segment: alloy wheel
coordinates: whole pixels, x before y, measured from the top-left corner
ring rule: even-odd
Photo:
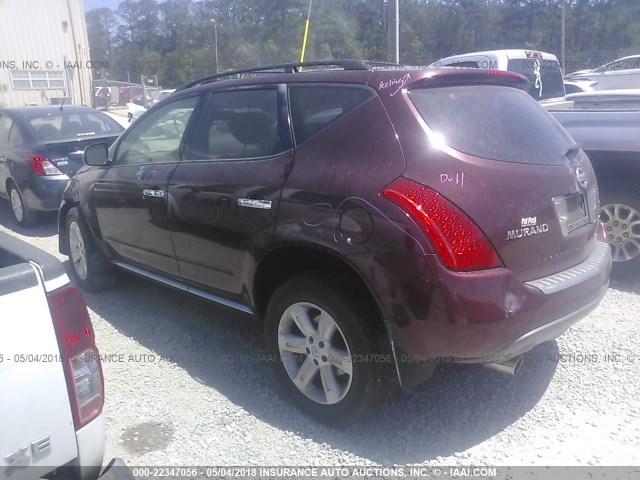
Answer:
[[[10,195],[11,203],[13,211],[15,217],[18,222],[22,222],[24,215],[24,211],[23,207],[22,200],[18,191],[14,188],[13,188]]]
[[[69,244],[72,262],[76,272],[81,279],[86,279],[87,275],[87,266],[85,245],[80,228],[77,222],[73,221],[69,226]]]
[[[631,260],[640,255],[640,212],[629,206],[622,204],[608,204],[601,207],[599,216],[605,228],[607,240],[612,247],[612,256],[614,262],[623,262]]]
[[[327,312],[316,305],[306,302],[298,302],[288,307],[281,317],[278,330],[278,346],[284,367],[293,383],[306,397],[320,404],[336,404],[345,398],[351,386],[353,373],[353,364],[350,350],[344,335],[333,317]]]

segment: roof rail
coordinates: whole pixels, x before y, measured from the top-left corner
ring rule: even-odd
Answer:
[[[200,85],[214,82],[231,77],[236,76],[240,79],[243,74],[251,73],[256,74],[283,73],[298,73],[302,67],[327,66],[333,66],[342,67],[343,70],[368,70],[373,66],[379,65],[383,62],[369,62],[364,60],[344,59],[326,60],[287,63],[248,68],[246,69],[232,70],[201,78],[188,83],[176,89],[176,92]]]

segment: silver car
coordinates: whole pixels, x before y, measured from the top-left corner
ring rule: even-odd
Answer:
[[[602,90],[640,88],[640,55],[634,55],[625,57],[615,60],[595,69],[583,70],[571,73],[565,76],[565,80],[578,81],[576,80],[597,82],[597,89]]]

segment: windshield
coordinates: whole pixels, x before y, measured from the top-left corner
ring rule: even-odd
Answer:
[[[513,59],[508,61],[508,70],[514,72],[524,75],[531,83],[528,93],[536,100],[542,100],[561,97],[565,95],[562,72],[559,64],[556,60],[536,59]]]

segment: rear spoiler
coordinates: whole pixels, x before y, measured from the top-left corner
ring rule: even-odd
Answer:
[[[530,89],[530,81],[524,76],[514,72],[499,70],[488,70],[472,68],[446,67],[441,67],[436,69],[375,72],[372,85],[380,90],[386,90],[395,91],[397,87],[410,89],[419,88],[429,88],[449,86],[498,85],[514,87],[526,91]]]

